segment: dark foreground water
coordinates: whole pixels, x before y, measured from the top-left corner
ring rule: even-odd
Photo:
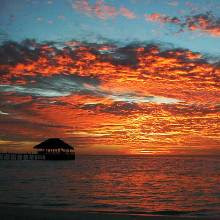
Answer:
[[[9,205],[42,208],[64,209],[98,211],[135,213],[142,214],[201,215],[220,215],[220,157],[151,157],[147,156],[143,157],[111,156],[93,156],[87,157],[77,157],[75,161],[0,161],[0,205]]]

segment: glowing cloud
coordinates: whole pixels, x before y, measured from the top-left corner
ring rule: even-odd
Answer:
[[[90,4],[88,0],[77,0],[72,3],[72,6],[74,9],[86,14],[87,15],[91,16],[95,16],[101,19],[106,19],[118,16],[119,15],[123,16],[129,19],[133,19],[136,17],[134,13],[130,10],[125,7],[121,7],[120,9],[117,9],[113,6],[111,6],[105,3],[104,0],[97,0],[95,4]]]
[[[153,13],[149,15],[145,14],[145,17],[147,21],[157,22],[166,23],[180,24],[181,23],[180,19],[176,17],[172,17],[164,15],[162,15],[158,13]]]
[[[26,40],[20,43],[7,42],[0,47],[0,70],[1,74],[0,91],[2,95],[0,99],[1,107],[0,113],[1,131],[1,140],[36,142],[46,137],[60,136],[78,145],[80,151],[89,153],[91,147],[98,146],[121,153],[142,153],[146,152],[161,153],[193,152],[202,153],[204,148],[209,148],[213,151],[218,151],[219,141],[219,111],[220,91],[219,87],[220,73],[219,63],[212,63],[201,54],[189,50],[177,48],[162,49],[159,45],[153,44],[129,45],[122,47],[110,44],[92,44],[74,41],[70,42],[65,42],[57,47],[55,43],[41,43],[31,40]]]
[[[194,31],[198,30],[216,37],[220,37],[220,18],[216,18],[212,15],[208,13],[206,14],[201,14],[193,16],[187,18],[186,21],[185,25],[189,30]]]
[[[132,19],[136,18],[135,14],[130,10],[125,7],[121,7],[120,10],[120,14],[123,16],[129,18],[127,19]]]
[[[168,23],[177,25],[179,26],[181,31],[185,31],[183,30],[186,29],[192,31],[200,31],[215,37],[219,37],[220,35],[220,20],[219,18],[215,18],[211,13],[201,14],[196,15],[192,16],[186,16],[184,20],[177,17],[172,17],[164,15],[157,13],[153,13],[148,15],[146,13],[145,16],[146,20],[152,22]]]

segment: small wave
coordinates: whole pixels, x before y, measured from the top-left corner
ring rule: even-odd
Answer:
[[[195,211],[191,212],[194,214],[192,215],[199,216],[220,216],[220,210],[206,209],[202,209],[200,210]]]
[[[170,210],[166,210],[150,212],[132,211],[118,211],[120,212],[114,211],[108,211],[100,210],[96,211],[92,210],[86,210],[90,212],[107,213],[121,214],[138,215],[144,215],[142,216],[152,215],[159,216],[157,215],[164,216],[189,216],[193,217],[200,216],[219,216],[220,214],[220,212],[215,212],[212,210],[204,210],[190,211],[186,211]]]
[[[219,216],[220,214],[220,213],[217,209],[217,211],[211,210],[205,209],[207,210],[193,210],[189,211],[177,210],[165,210],[149,212],[129,212],[129,214],[152,215],[156,215],[173,216]]]
[[[171,210],[162,210],[164,211],[149,212],[148,213],[148,214],[157,215],[192,215],[193,213],[193,211],[185,211]]]
[[[16,202],[0,202],[0,205],[4,205],[15,206],[28,206],[30,205],[26,203]]]
[[[68,203],[45,203],[43,204],[42,205],[42,206],[47,207],[64,207],[72,205]]]
[[[104,209],[108,208],[109,210],[109,208],[114,209],[118,209],[120,208],[116,205],[112,204],[96,204],[88,206],[90,208],[100,209]]]

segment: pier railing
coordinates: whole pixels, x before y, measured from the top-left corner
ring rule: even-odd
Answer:
[[[45,155],[33,153],[0,153],[0,160],[45,160]]]

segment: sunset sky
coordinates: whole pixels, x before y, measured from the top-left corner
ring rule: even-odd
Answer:
[[[220,0],[89,0],[1,0],[0,19],[0,151],[31,151],[33,146],[49,137],[58,137],[75,147],[76,152],[80,154],[204,154],[220,154]]]

